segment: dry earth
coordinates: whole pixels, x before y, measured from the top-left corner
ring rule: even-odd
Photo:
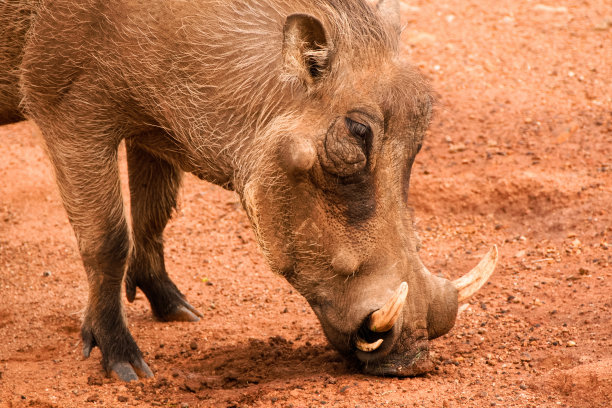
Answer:
[[[441,99],[436,119],[414,169],[411,196],[423,242],[422,256],[433,272],[455,278],[470,268],[492,243],[499,245],[501,257],[497,273],[462,313],[454,330],[433,343],[435,370],[424,377],[405,379],[367,377],[345,362],[327,344],[318,323],[305,301],[282,279],[272,274],[263,261],[236,195],[188,176],[181,197],[180,208],[166,232],[168,268],[193,305],[206,314],[198,324],[154,322],[144,296],[126,307],[130,327],[157,377],[125,385],[104,377],[97,352],[87,361],[80,356],[79,324],[88,289],[76,246],[35,129],[26,122],[0,128],[0,407],[166,406],[185,407],[486,407],[611,407],[612,391],[612,3],[608,0],[560,1],[554,2],[520,1],[448,0],[439,2],[407,1],[401,9],[407,26],[403,35],[405,56],[429,75]]]

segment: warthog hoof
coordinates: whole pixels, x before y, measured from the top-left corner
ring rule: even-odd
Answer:
[[[133,362],[118,362],[111,364],[108,371],[108,375],[125,382],[136,381],[141,377],[146,378],[150,378],[154,376],[152,372],[144,360],[142,358]]]
[[[153,314],[157,320],[167,322],[172,321],[197,322],[203,316],[200,312],[187,302],[184,296],[169,278],[161,280],[151,279],[138,279],[138,277],[128,277],[125,282],[126,288],[126,294],[129,302],[133,302],[135,298],[136,288],[140,287],[150,302]]]
[[[120,380],[128,382],[137,380],[141,377],[146,379],[154,376],[152,371],[142,357],[142,353],[125,326],[120,329],[113,330],[109,332],[99,327],[95,327],[86,320],[83,324],[81,331],[83,343],[83,355],[86,359],[90,356],[91,352],[94,347],[99,347],[102,353],[102,364],[108,376],[117,378]],[[104,335],[104,333],[112,333],[112,335]]]
[[[176,306],[174,310],[169,312],[165,316],[161,317],[156,317],[161,321],[171,321],[194,322],[198,322],[203,315],[186,301],[183,298],[183,303]]]

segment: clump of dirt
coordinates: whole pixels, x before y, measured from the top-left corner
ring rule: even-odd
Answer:
[[[188,176],[178,211],[166,232],[166,258],[170,273],[191,303],[206,315],[199,324],[155,322],[143,295],[125,307],[130,328],[157,377],[124,385],[103,375],[97,349],[87,361],[80,356],[79,320],[87,297],[87,283],[75,242],[35,129],[27,122],[0,128],[0,406],[20,407],[147,406],[210,407],[375,407],[606,407],[612,399],[612,320],[612,217],[610,207],[612,200],[612,56],[610,52],[612,4],[605,0],[576,3],[498,2],[495,7],[481,0],[403,3],[403,55],[428,75],[441,98],[435,120],[413,170],[410,198],[423,244],[421,255],[432,272],[455,278],[471,268],[493,243],[500,247],[500,265],[491,280],[469,304],[450,333],[432,344],[433,372],[421,377],[406,379],[367,377],[330,349],[308,304],[286,282],[267,269],[236,195]]]

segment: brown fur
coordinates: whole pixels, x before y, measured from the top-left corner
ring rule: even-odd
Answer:
[[[0,2],[0,125],[14,122],[25,119],[18,108],[20,98],[19,95],[19,69],[26,33],[30,26],[33,6],[28,2],[13,0],[4,0]]]
[[[183,171],[239,192],[262,249],[273,269],[282,274],[309,300],[331,342],[344,354],[354,354],[353,342],[366,315],[382,305],[401,281],[408,281],[412,293],[401,324],[388,334],[376,361],[404,362],[405,366],[422,354],[423,332],[435,338],[452,327],[457,302],[447,284],[430,276],[417,259],[416,240],[406,202],[411,163],[418,150],[431,113],[432,94],[421,76],[398,60],[398,7],[394,0],[381,0],[376,7],[358,0],[202,0],[198,1],[86,0],[8,1],[0,4],[0,26],[7,27],[0,37],[0,71],[9,80],[0,83],[0,123],[18,119],[18,85],[23,112],[40,126],[68,216],[75,232],[89,282],[89,299],[82,330],[85,355],[96,345],[102,349],[104,367],[126,381],[150,372],[125,324],[119,292],[124,276],[129,301],[139,286],[147,296],[156,317],[162,320],[196,319],[197,314],[166,274],[163,256],[163,231],[175,205]],[[130,233],[122,203],[117,166],[117,147],[126,139],[133,227]],[[371,132],[364,139],[351,133],[346,117],[368,126]],[[369,364],[376,360],[356,354]]]

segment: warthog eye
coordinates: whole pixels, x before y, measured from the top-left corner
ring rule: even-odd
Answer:
[[[370,136],[372,132],[370,126],[355,121],[347,117],[346,116],[345,121],[348,130],[355,136],[364,139],[364,140]]]
[[[342,177],[347,177],[352,176],[363,170],[367,163],[367,147],[370,142],[372,131],[370,127],[345,117],[343,122],[340,117],[333,122],[327,133],[324,143],[319,148],[319,155],[322,167],[329,173]]]

